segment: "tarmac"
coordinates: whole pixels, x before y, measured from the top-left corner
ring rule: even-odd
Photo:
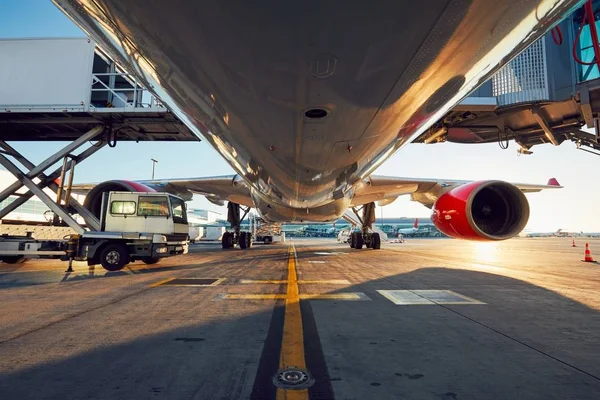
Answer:
[[[578,247],[571,247],[572,238],[521,238],[497,243],[477,243],[446,239],[410,239],[400,244],[382,243],[382,250],[356,250],[330,239],[296,239],[285,244],[257,245],[249,250],[223,250],[216,244],[192,245],[188,255],[171,258],[151,266],[138,262],[117,273],[75,262],[73,273],[65,273],[66,263],[36,259],[20,265],[0,264],[0,400],[11,399],[535,399],[600,399],[600,264],[582,262],[586,240],[594,256],[600,257],[600,239],[574,238]]]

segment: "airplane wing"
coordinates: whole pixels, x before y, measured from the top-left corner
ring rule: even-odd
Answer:
[[[171,193],[179,196],[187,201],[191,200],[193,194],[199,194],[203,195],[214,204],[222,206],[226,200],[246,206],[253,206],[249,188],[244,181],[239,175],[227,175],[222,176],[176,179],[165,179],[147,180],[131,182],[127,181],[112,181],[124,183],[126,187],[132,184],[141,184],[158,191]],[[72,191],[76,193],[86,194],[98,184],[73,184]]]
[[[405,195],[411,195],[411,200],[420,202],[428,207],[432,207],[438,197],[447,191],[455,187],[471,182],[464,180],[428,179],[382,176],[372,175],[357,186],[354,197],[351,204],[355,206],[366,204],[372,202],[376,202],[380,207],[391,203],[400,196]],[[551,189],[562,188],[556,179],[552,177],[546,185],[514,183],[511,183],[526,193],[537,192],[547,189]]]
[[[350,206],[357,206],[376,201],[380,207],[391,203],[402,195],[411,195],[411,200],[420,202],[428,207],[432,207],[438,197],[452,188],[471,182],[464,180],[429,179],[394,177],[372,175],[358,184]],[[186,201],[191,200],[193,194],[201,194],[214,204],[221,206],[227,201],[250,207],[254,207],[248,186],[240,175],[228,175],[224,176],[137,181],[134,183],[144,185],[158,191],[172,193],[181,197]],[[536,192],[547,189],[562,188],[556,179],[551,178],[546,185],[512,183],[525,193]],[[81,193],[88,193],[96,184],[74,184],[72,192]]]
[[[222,206],[225,201],[230,201],[241,205],[253,207],[253,203],[250,195],[250,191],[247,185],[239,175],[229,175],[225,176],[206,177],[196,178],[174,179],[138,181],[158,191],[170,192],[178,195],[186,199],[190,199],[192,194],[199,194],[203,195],[214,204]]]

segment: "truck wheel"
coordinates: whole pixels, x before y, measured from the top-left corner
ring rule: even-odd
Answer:
[[[25,260],[26,260],[24,256],[4,256],[2,259],[3,262],[10,264],[16,264],[25,262]]]
[[[146,257],[141,260],[146,264],[149,265],[155,264],[159,262],[160,258],[148,257]]]
[[[264,239],[264,243],[267,244],[273,243],[272,242],[273,240],[271,236],[266,236]]]
[[[109,244],[104,247],[100,253],[100,260],[101,264],[106,270],[111,271],[118,271],[122,269],[125,265],[129,263],[129,255],[127,250],[125,246],[118,244]]]

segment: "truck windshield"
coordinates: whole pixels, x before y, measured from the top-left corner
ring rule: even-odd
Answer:
[[[174,223],[187,223],[187,219],[184,201],[178,198],[170,196],[171,201],[173,220]]]
[[[138,203],[138,216],[169,216],[169,211],[168,200],[166,196],[140,196]]]

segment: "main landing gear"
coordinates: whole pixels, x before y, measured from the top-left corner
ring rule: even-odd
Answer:
[[[243,215],[240,219],[240,205],[232,202],[228,202],[228,216],[227,220],[231,224],[232,232],[228,231],[223,234],[222,241],[222,248],[225,249],[233,248],[236,244],[239,245],[240,249],[246,249],[252,247],[252,236],[250,232],[240,231],[241,221],[245,218],[251,207],[246,208]]]
[[[381,249],[381,238],[379,233],[372,231],[372,227],[375,220],[375,202],[365,204],[362,208],[362,219],[358,214],[360,210],[352,209],[360,221],[362,226],[361,228],[361,232],[351,232],[349,243],[351,248],[360,249],[364,246],[368,248],[377,249]]]

